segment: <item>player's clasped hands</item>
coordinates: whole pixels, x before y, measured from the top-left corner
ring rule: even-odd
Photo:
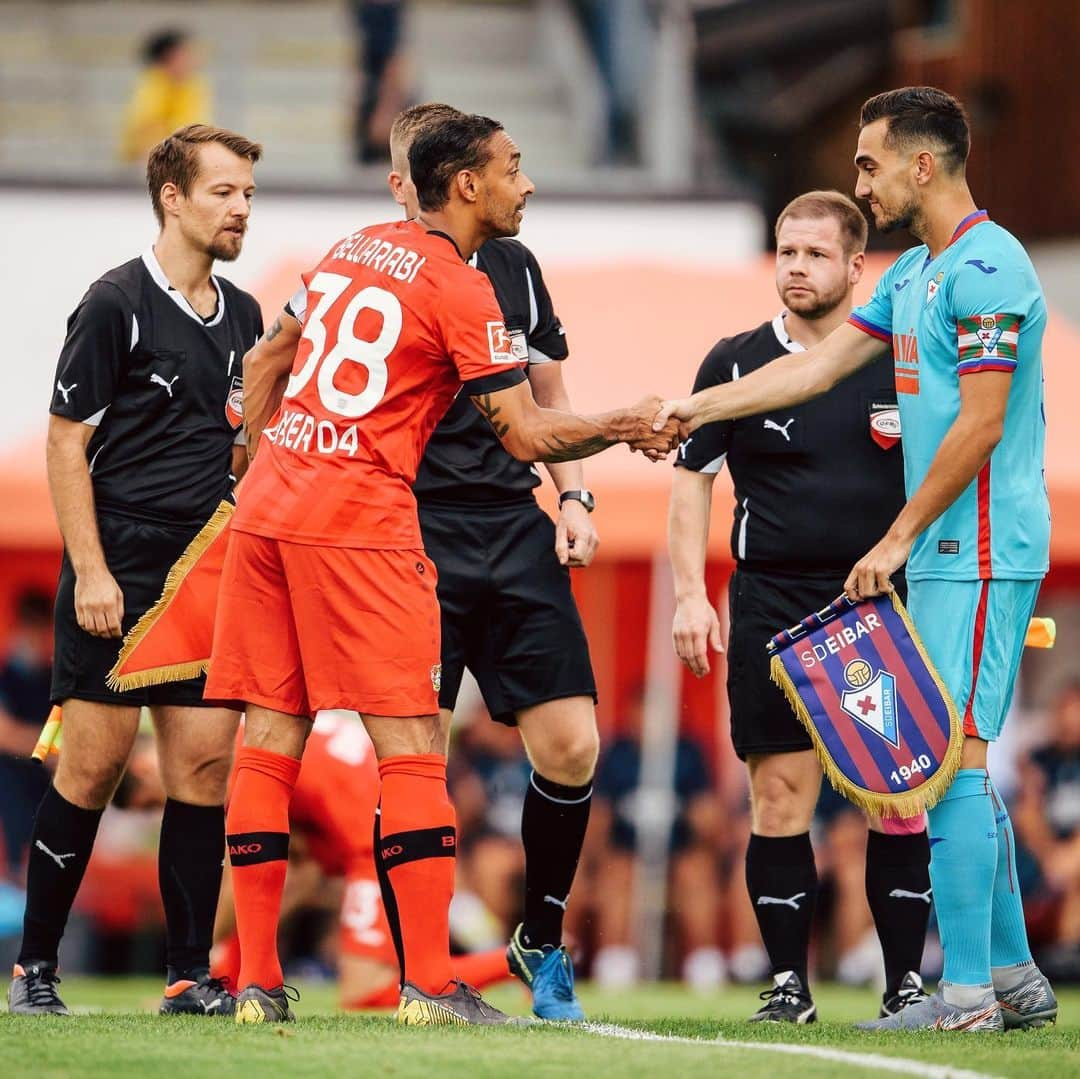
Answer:
[[[679,424],[674,418],[658,426],[653,422],[663,403],[657,395],[648,395],[629,410],[636,421],[638,429],[628,443],[632,451],[640,451],[652,462],[663,460],[678,445],[680,438]]]

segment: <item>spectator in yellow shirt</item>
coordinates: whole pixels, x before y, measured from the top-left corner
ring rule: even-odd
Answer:
[[[211,104],[209,87],[205,79],[198,73],[199,59],[188,35],[183,30],[169,29],[156,32],[147,39],[141,51],[145,67],[138,81],[126,111],[121,137],[120,156],[126,162],[142,162],[151,148],[178,129],[192,123],[210,123]]]

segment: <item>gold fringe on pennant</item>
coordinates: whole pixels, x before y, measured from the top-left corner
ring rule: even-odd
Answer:
[[[796,716],[811,738],[815,752],[830,783],[841,795],[858,807],[880,817],[908,818],[916,816],[937,804],[950,787],[960,766],[964,737],[956,707],[939,674],[931,662],[906,610],[894,592],[890,595],[894,609],[903,621],[915,646],[932,677],[948,709],[950,730],[948,743],[944,757],[934,775],[909,791],[898,793],[878,793],[859,786],[842,773],[833,760],[804,703],[778,655],[772,657],[770,663],[770,677],[783,693]]]
[[[206,671],[210,657],[171,664],[123,675],[118,672],[171,604],[186,576],[227,525],[235,508],[233,503],[223,499],[210,518],[170,569],[161,596],[126,635],[117,660],[106,678],[107,686],[114,691],[120,692],[194,678]]]

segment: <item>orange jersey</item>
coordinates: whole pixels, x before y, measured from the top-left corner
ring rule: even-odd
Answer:
[[[306,288],[295,305],[303,331],[281,407],[264,433],[233,520],[233,530],[312,545],[390,549],[420,549],[422,544],[411,487],[427,440],[464,382],[470,393],[490,392],[522,381],[525,357],[509,338],[488,277],[464,262],[450,239],[410,221],[369,226],[343,238],[303,280]]]

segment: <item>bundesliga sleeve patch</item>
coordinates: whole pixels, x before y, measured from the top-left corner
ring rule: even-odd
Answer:
[[[958,372],[964,374],[985,371],[1013,372],[1017,365],[1020,317],[1005,313],[982,315],[959,319],[957,323],[958,347]]]

